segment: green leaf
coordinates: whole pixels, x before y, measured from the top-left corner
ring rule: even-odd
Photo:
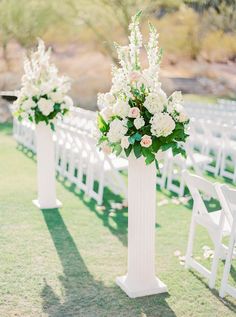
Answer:
[[[100,114],[98,114],[97,123],[98,121],[98,127],[101,132],[108,132],[109,128],[109,125],[108,125]]]
[[[161,146],[162,145],[159,139],[155,137],[154,137],[152,141],[152,148],[155,153],[157,153]]]
[[[119,156],[122,151],[122,148],[120,144],[115,144],[114,149],[115,154],[116,152],[116,156]]]
[[[126,149],[124,149],[125,153],[127,157],[129,156],[132,150],[132,145],[128,145],[130,146]]]
[[[51,131],[55,131],[55,126],[53,122],[50,122],[50,128],[53,130]]]
[[[142,10],[139,10],[135,15],[134,17],[134,21],[138,21],[140,18],[142,14]]]
[[[145,161],[147,165],[151,164],[155,159],[155,155],[153,153],[149,153],[149,155],[147,156]]]
[[[133,126],[133,121],[129,120],[127,122],[127,126],[128,128],[132,128]]]
[[[134,137],[136,141],[140,141],[142,137],[142,135],[137,132],[136,132],[134,136]]]
[[[133,135],[129,137],[128,140],[130,144],[134,144],[135,142],[135,135]]]
[[[148,157],[151,152],[151,149],[149,148],[142,147],[142,153],[144,157]]]
[[[142,148],[140,144],[140,143],[135,142],[134,145],[133,150],[134,148],[134,153],[137,159],[138,158],[142,155]]]

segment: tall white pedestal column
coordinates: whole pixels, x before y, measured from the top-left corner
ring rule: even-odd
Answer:
[[[155,222],[156,200],[156,170],[155,163],[147,166],[146,167],[144,157],[137,159],[133,156],[130,156],[129,160],[128,177],[128,271],[126,276],[117,277],[116,282],[127,295],[132,298],[167,292],[167,287],[155,276]]]
[[[54,149],[53,134],[50,126],[42,122],[37,125],[35,130],[36,134],[37,156],[37,177],[38,195],[38,199],[32,201],[36,206],[41,209],[49,209],[61,207],[62,204],[56,198],[56,193],[55,170],[55,158]]]

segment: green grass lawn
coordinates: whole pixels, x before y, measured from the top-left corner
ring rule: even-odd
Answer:
[[[110,213],[110,204],[112,200],[118,201],[122,198],[114,196],[107,188],[106,195],[105,210],[101,211],[94,202],[88,200],[72,186],[60,178],[57,183],[58,198],[64,203],[60,210],[38,210],[31,202],[36,196],[36,166],[34,158],[18,147],[11,136],[11,125],[0,127],[0,275],[0,317],[39,317],[43,316],[56,317],[111,317],[145,317],[171,317],[175,316],[192,317],[204,316],[208,317],[225,316],[235,316],[236,308],[236,300],[229,296],[223,300],[219,298],[218,292],[223,266],[222,262],[218,274],[216,290],[209,290],[205,279],[195,272],[186,270],[174,255],[175,250],[185,253],[191,214],[191,205],[176,204],[167,193],[157,192],[157,201],[160,202],[167,199],[170,203],[157,207],[156,246],[156,273],[168,286],[168,294],[157,295],[134,299],[129,299],[114,282],[116,277],[126,272],[127,249],[127,210],[120,210]],[[203,258],[202,246],[211,244],[204,230],[199,228],[195,254]],[[211,261],[202,259],[208,266]],[[236,274],[232,274],[231,279],[236,279]]]

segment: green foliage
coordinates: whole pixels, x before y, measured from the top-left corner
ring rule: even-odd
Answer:
[[[35,43],[36,38],[42,36],[47,29],[54,21],[53,12],[49,2],[45,0],[38,1],[36,0],[22,0],[18,1],[12,0],[0,0],[0,31],[1,37],[4,43],[7,43],[9,40],[14,39],[18,41],[21,45],[26,47],[30,46]]]

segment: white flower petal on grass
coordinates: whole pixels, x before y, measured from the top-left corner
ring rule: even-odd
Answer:
[[[177,249],[174,253],[174,256],[179,257],[181,254],[182,253],[178,250]]]

